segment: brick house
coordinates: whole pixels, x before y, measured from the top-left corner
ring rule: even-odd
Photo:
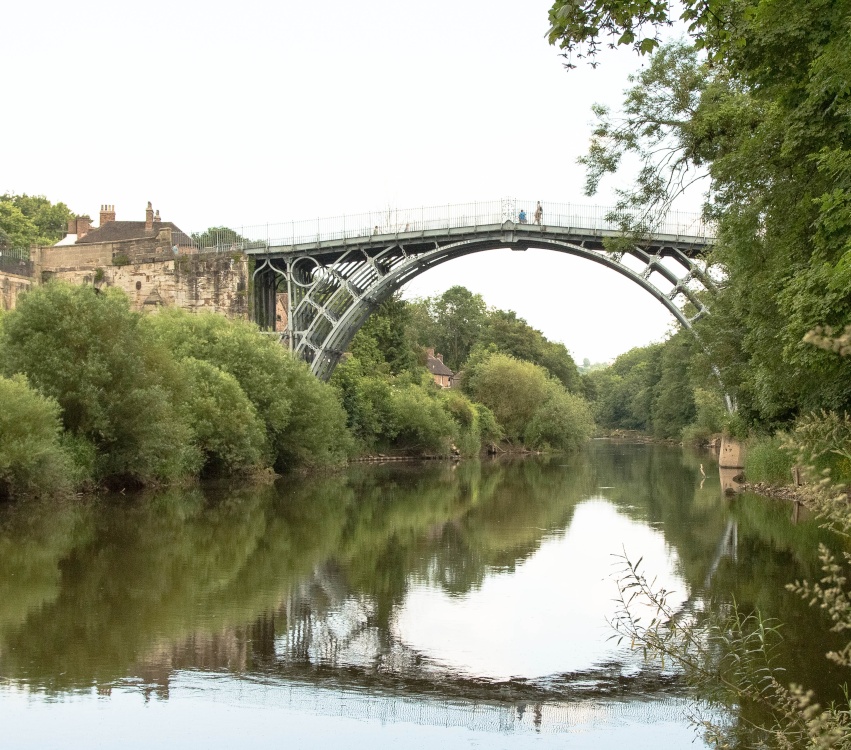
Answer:
[[[159,209],[155,212],[150,201],[148,202],[144,221],[116,221],[115,205],[102,205],[99,218],[99,226],[94,228],[88,215],[69,220],[67,235],[54,246],[63,246],[102,243],[130,243],[147,240],[155,240],[160,245],[166,244],[175,252],[191,252],[193,245],[191,238],[172,222],[163,222],[160,218]]]
[[[455,373],[443,363],[443,354],[435,354],[434,348],[428,348],[426,365],[433,378],[435,383],[442,388],[450,388],[452,385],[452,380]]]

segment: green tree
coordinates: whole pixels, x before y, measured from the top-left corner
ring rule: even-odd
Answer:
[[[563,451],[574,451],[581,447],[592,435],[594,428],[594,420],[588,403],[581,397],[565,390],[557,381],[551,380],[547,385],[546,395],[524,430],[524,442],[530,447],[538,449],[553,449]]]
[[[181,387],[178,367],[140,324],[140,315],[130,310],[127,296],[111,289],[101,293],[91,287],[71,286],[59,282],[35,288],[19,300],[17,308],[1,317],[0,372],[11,375],[21,372],[40,393],[57,401],[61,408],[64,427],[71,435],[95,447],[97,454],[94,469],[97,478],[116,482],[144,482],[175,477],[197,469],[197,453],[192,444],[191,431],[175,410],[175,394]]]
[[[425,454],[448,455],[459,433],[458,425],[438,400],[425,389],[413,383],[390,389],[388,435],[396,447]]]
[[[679,331],[667,340],[661,348],[658,370],[658,379],[653,388],[653,398],[651,408],[651,417],[652,431],[656,436],[664,438],[680,438],[684,429],[695,421],[696,409],[692,380],[689,373],[694,339],[689,331]]]
[[[618,118],[598,108],[599,125],[586,158],[589,190],[594,190],[602,177],[617,170],[625,154],[636,156],[642,165],[635,186],[621,193],[621,205],[640,218],[637,230],[652,228],[686,183],[701,171],[709,175],[706,214],[717,222],[718,240],[710,261],[723,269],[725,281],[699,331],[745,419],[753,425],[777,426],[812,408],[848,409],[851,404],[851,363],[805,345],[802,337],[818,323],[841,328],[851,317],[851,300],[845,292],[851,227],[851,101],[843,81],[851,75],[850,2],[722,1],[708,5],[685,2],[682,11],[705,58],[681,43],[661,47],[646,69],[635,76]],[[590,52],[603,29],[616,33],[621,44],[644,44],[634,35],[672,19],[669,3],[595,2],[557,2],[553,7],[551,41]]]
[[[430,301],[431,313],[435,324],[436,340],[432,342],[437,351],[441,352],[448,367],[455,371],[460,370],[479,336],[486,317],[486,306],[481,296],[473,293],[461,286],[455,286]]]
[[[314,377],[303,362],[295,360],[289,352],[247,322],[230,320],[212,313],[195,315],[176,309],[169,309],[145,318],[144,327],[177,359],[191,358],[208,362],[234,377],[264,423],[271,456],[266,455],[281,471],[301,465],[321,465],[341,461],[349,449],[349,436],[345,426],[346,417],[334,390]]]
[[[0,247],[17,249],[30,246],[36,234],[36,229],[32,222],[21,212],[19,208],[9,201],[0,200]]]
[[[383,302],[360,329],[353,340],[349,350],[365,364],[380,370],[386,366],[391,374],[396,375],[405,371],[411,371],[419,366],[418,347],[411,335],[412,306],[397,295]]]
[[[387,438],[390,415],[389,405],[391,384],[389,379],[366,368],[357,356],[352,356],[340,363],[332,375],[331,384],[337,391],[343,407],[347,415],[347,425],[355,439],[361,452],[372,452]]]
[[[697,326],[726,385],[736,397],[741,417],[752,426],[775,428],[812,409],[851,409],[851,361],[807,345],[808,333],[823,325],[841,331],[851,321],[851,297],[847,294],[851,256],[851,1],[688,0],[676,6],[666,1],[614,0],[556,0],[550,13],[550,40],[570,53],[595,55],[603,36],[647,54],[659,46],[658,30],[679,17],[686,22],[700,56],[682,45],[661,48],[627,94],[622,120],[616,122],[599,108],[600,125],[585,161],[592,191],[601,176],[616,171],[624,154],[636,156],[643,165],[634,187],[621,195],[622,204],[654,220],[675,198],[689,169],[704,169],[710,177],[705,212],[717,225],[717,243],[709,261],[721,267],[724,279],[709,316]],[[799,686],[786,687],[766,662],[770,631],[760,616],[733,612],[729,620],[700,629],[673,617],[663,592],[654,591],[636,565],[626,564],[620,625],[625,637],[682,665],[721,705],[758,706],[768,718],[764,725],[735,723],[730,731],[708,725],[718,746],[738,746],[741,737],[761,747],[847,748],[850,738],[848,705],[821,707]],[[791,588],[829,612],[838,633],[851,628],[846,572],[826,548],[821,549],[824,577],[816,584],[797,583]],[[851,526],[846,492],[822,481],[808,491],[810,504],[846,540]],[[649,604],[657,615],[650,622],[638,622],[626,598]],[[828,657],[848,667],[850,645]],[[851,457],[847,443],[837,450]]]
[[[69,490],[70,462],[60,442],[61,428],[60,410],[56,401],[40,394],[30,387],[23,375],[16,375],[10,378],[0,377],[0,402],[4,405],[0,412],[0,500],[30,494],[53,494]]]
[[[533,328],[513,311],[493,310],[487,314],[486,323],[476,343],[491,346],[496,350],[522,360],[542,366],[568,390],[577,392],[581,387],[581,383],[575,362],[563,344],[549,341],[541,332]]]
[[[185,420],[191,427],[194,434],[194,443],[204,456],[204,468],[209,472],[220,472],[231,473],[260,467],[269,451],[264,424],[257,414],[256,409],[233,376],[205,361],[188,358],[182,362],[182,375],[187,379],[182,406]]]
[[[200,233],[193,233],[191,237],[194,243],[201,249],[210,248],[224,249],[233,248],[242,249],[246,239],[236,231],[226,226],[213,226]]]
[[[52,245],[64,236],[68,222],[74,215],[63,202],[53,204],[45,196],[18,195],[7,193],[0,196],[0,243],[4,242],[2,237],[5,233],[7,245],[13,247],[28,247],[32,245]]]
[[[526,428],[545,399],[548,392],[548,377],[545,370],[531,363],[522,361],[501,353],[494,353],[485,359],[465,383],[465,387],[477,402],[484,404],[491,410],[509,440],[521,442]]]

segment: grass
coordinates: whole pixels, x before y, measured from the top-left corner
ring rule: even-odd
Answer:
[[[791,471],[793,464],[792,456],[782,447],[782,439],[776,436],[755,438],[749,442],[745,459],[745,476],[748,482],[763,482],[771,484],[789,484],[791,480]]]

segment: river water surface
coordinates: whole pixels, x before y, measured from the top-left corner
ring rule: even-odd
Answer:
[[[610,639],[619,556],[643,557],[642,566],[685,612],[735,601],[786,622],[778,659],[790,678],[828,695],[836,680],[826,665],[822,618],[781,588],[789,580],[818,577],[817,543],[826,537],[813,521],[792,521],[789,505],[750,496],[724,499],[712,459],[673,447],[595,442],[581,455],[510,461],[357,466],[332,477],[280,480],[274,487],[205,488],[50,504],[26,503],[0,507],[0,720],[3,748],[187,747],[234,748],[269,744],[303,748],[671,748],[704,746],[688,717],[695,710],[680,677]]]

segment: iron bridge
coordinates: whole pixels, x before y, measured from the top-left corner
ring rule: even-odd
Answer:
[[[494,202],[387,211],[266,227],[266,238],[247,242],[244,249],[254,260],[254,318],[263,330],[276,331],[293,352],[308,362],[315,376],[327,381],[357,331],[378,306],[416,276],[445,262],[466,255],[501,248],[524,251],[530,248],[543,248],[590,260],[625,276],[656,298],[687,329],[708,311],[705,301],[716,289],[701,258],[713,239],[697,215],[669,214],[664,224],[641,234],[641,242],[614,253],[603,246],[608,238],[623,237],[622,219],[604,207],[581,207],[543,202],[541,219],[536,221],[535,202],[522,203],[512,198]],[[526,208],[526,222],[519,217],[519,207]]]

